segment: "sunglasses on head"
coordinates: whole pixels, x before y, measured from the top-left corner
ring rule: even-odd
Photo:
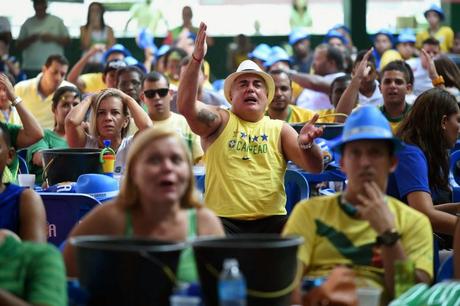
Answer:
[[[168,94],[169,90],[168,88],[161,88],[159,89],[154,89],[146,90],[144,91],[144,95],[148,98],[154,98],[157,93],[161,99],[162,98],[166,96]]]

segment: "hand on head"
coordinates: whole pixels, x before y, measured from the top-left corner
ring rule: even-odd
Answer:
[[[14,100],[16,97],[13,86],[10,81],[8,77],[5,74],[1,73],[0,74],[0,85],[2,85],[5,89],[9,101],[14,101]]]

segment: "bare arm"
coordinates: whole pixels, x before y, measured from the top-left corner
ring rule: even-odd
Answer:
[[[106,25],[107,29],[107,37],[106,48],[110,48],[111,47],[116,43],[116,39],[112,28]]]
[[[429,219],[435,232],[444,234],[453,235],[455,228],[457,220],[456,216],[436,209],[432,201],[431,195],[426,192],[418,191],[407,194],[407,199],[409,206],[421,212],[426,215]]]
[[[37,242],[47,242],[47,225],[45,209],[41,197],[37,193],[30,189],[25,189],[22,193],[20,197],[20,224],[19,235],[23,240],[27,240]]]
[[[211,235],[216,236],[226,236],[221,222],[219,218],[210,210],[206,208],[202,207],[197,209],[198,229],[198,234],[201,236]]]
[[[329,94],[331,82],[327,81],[324,77],[317,75],[302,73],[298,72],[294,70],[289,70],[288,73],[292,80],[301,86],[301,87]]]
[[[316,115],[307,123],[303,127],[299,135],[288,123],[283,123],[281,134],[281,140],[282,150],[286,159],[290,160],[300,167],[309,172],[321,172],[323,169],[323,163],[322,154],[319,146],[314,143],[314,139],[322,134],[322,129],[314,127],[314,124],[318,118],[318,114],[314,114]]]
[[[460,279],[460,222],[458,221],[457,220],[453,242],[453,246],[454,252],[453,250],[454,262],[454,275],[455,279]]]
[[[336,107],[335,112],[338,113],[343,113],[349,115],[352,111],[358,98],[359,89],[361,84],[362,79],[366,77],[369,73],[371,68],[368,65],[368,59],[371,54],[373,49],[371,48],[365,55],[357,67],[352,77],[351,82],[345,90],[340,99]],[[346,118],[340,116],[336,116],[335,122],[344,122]]]
[[[23,125],[23,127],[19,130],[16,143],[17,148],[22,148],[30,146],[38,141],[43,138],[44,134],[42,129],[36,118],[24,107],[23,103],[16,104],[16,109]],[[9,101],[14,101],[17,97],[13,87],[9,80],[4,74],[0,74],[0,86],[5,88]]]
[[[0,289],[0,305],[7,306],[30,306],[32,305],[18,297],[9,292],[4,289]]]
[[[77,61],[70,71],[67,76],[67,80],[72,83],[76,85],[78,85],[79,84],[78,79],[89,60],[94,54],[100,51],[104,51],[105,50],[105,46],[101,44],[96,44]]]
[[[181,77],[180,83],[178,88],[177,105],[179,111],[186,119],[193,132],[202,137],[207,137],[216,132],[223,123],[222,112],[217,108],[211,107],[197,101],[198,83],[199,69],[207,50],[206,41],[206,25],[201,23],[195,42],[195,48],[190,61]]]
[[[117,230],[118,217],[116,213],[116,206],[112,203],[106,203],[103,205],[99,205],[89,212],[81,221],[82,222],[76,224],[69,235],[68,238],[86,235],[119,235],[123,232]],[[78,277],[77,265],[76,264],[75,249],[71,243],[67,240],[63,253],[64,260],[68,277]]]
[[[153,126],[152,122],[148,115],[138,103],[132,98],[128,95],[117,89],[113,89],[122,97],[122,101],[126,104],[135,123],[139,131],[149,128]]]
[[[90,47],[91,43],[91,29],[89,25],[88,29],[86,26],[81,26],[80,29],[80,38],[81,48],[82,50],[86,50]]]
[[[86,138],[87,136],[84,128],[83,121],[88,110],[91,105],[92,101],[92,96],[88,96],[80,103],[69,112],[65,119],[65,131],[66,137],[69,147],[74,148],[84,147],[86,143]]]

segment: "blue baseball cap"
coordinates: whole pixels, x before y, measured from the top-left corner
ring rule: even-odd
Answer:
[[[328,31],[324,38],[324,42],[327,43],[328,43],[330,39],[335,38],[337,38],[341,40],[344,45],[347,45],[348,43],[348,41],[344,35],[336,30],[331,29],[333,30]]]
[[[350,115],[345,122],[344,128],[342,134],[338,140],[330,142],[332,150],[337,153],[341,153],[345,144],[349,142],[360,140],[387,140],[393,143],[395,151],[396,153],[402,146],[401,141],[393,135],[390,125],[388,121],[377,107],[373,106],[361,106],[350,114]]]
[[[351,32],[350,28],[343,24],[337,24],[331,29],[334,30],[342,30],[348,33],[349,34],[351,34]]]
[[[291,60],[288,54],[282,47],[278,46],[272,46],[271,51],[267,60],[264,64],[265,67],[269,67],[278,62],[283,61],[288,63],[289,65],[291,62]]]
[[[296,29],[292,30],[289,36],[289,43],[290,45],[294,45],[301,40],[306,39],[310,39],[310,36],[308,32],[303,29],[299,28],[300,29]]]
[[[171,48],[171,46],[169,45],[162,45],[157,51],[155,54],[155,55],[157,59],[166,54]]]
[[[117,180],[109,176],[102,174],[84,174],[79,176],[75,186],[75,192],[80,193],[89,194],[99,201],[106,201],[111,199],[117,196],[119,192],[119,184]]]
[[[103,57],[104,62],[106,62],[108,57],[113,53],[117,53],[115,52],[121,53],[126,57],[131,55],[130,51],[122,45],[120,44],[116,44],[111,47],[111,48],[104,52]]]
[[[251,59],[258,59],[264,61],[266,61],[268,58],[271,51],[271,50],[270,46],[264,43],[257,45],[252,52],[248,53],[248,58]]]
[[[373,39],[374,43],[378,35],[383,35],[387,36],[392,44],[394,43],[394,37],[392,31],[388,30],[390,29],[383,28],[379,30],[373,35]]]
[[[403,29],[398,36],[397,41],[397,43],[415,43],[416,41],[416,37],[414,31],[411,29]]]
[[[439,6],[435,4],[432,4],[424,13],[425,18],[427,18],[427,16],[428,12],[432,11],[437,13],[439,16],[441,21],[445,19],[445,15],[443,9]]]

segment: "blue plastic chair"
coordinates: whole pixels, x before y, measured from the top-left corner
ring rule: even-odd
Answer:
[[[77,193],[39,193],[44,203],[47,217],[48,229],[48,241],[58,247],[67,237],[74,225],[88,212],[94,207],[102,204],[90,195]]]
[[[309,198],[309,186],[308,182],[304,176],[300,172],[291,169],[287,169],[285,174],[284,181],[285,189],[287,197],[286,206],[287,214],[289,215],[296,204],[300,201]]]
[[[436,278],[436,282],[440,282],[445,280],[452,279],[454,274],[453,269],[453,255],[451,255],[442,263],[440,267],[437,271]]]

